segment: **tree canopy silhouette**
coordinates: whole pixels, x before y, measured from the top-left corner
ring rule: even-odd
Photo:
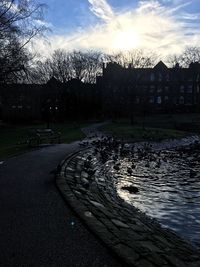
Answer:
[[[17,79],[18,75],[21,71],[26,71],[27,66],[30,59],[32,59],[32,55],[28,51],[26,48],[27,44],[37,35],[43,33],[47,28],[43,22],[42,23],[43,17],[44,5],[37,2],[33,0],[0,0],[0,82],[12,82]]]

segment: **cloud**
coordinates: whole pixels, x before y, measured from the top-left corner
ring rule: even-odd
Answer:
[[[53,27],[52,23],[44,21],[45,20],[36,19],[35,18],[34,23],[39,26],[44,26],[48,28],[53,28]]]
[[[136,8],[116,13],[106,0],[88,0],[90,6],[90,10],[100,21],[96,24],[73,32],[70,36],[58,35],[49,37],[49,43],[48,47],[43,40],[37,40],[37,48],[40,47],[42,51],[44,49],[44,55],[55,49],[63,49],[67,50],[78,49],[96,49],[108,52],[123,50],[129,50],[135,48],[141,48],[153,50],[164,56],[165,56],[171,53],[178,53],[182,51],[186,45],[198,45],[200,40],[199,20],[200,14],[196,12],[193,18],[192,13],[188,13],[186,8],[190,3],[190,1],[176,0],[159,0],[139,1]]]
[[[111,7],[106,1],[107,0],[88,0],[88,1],[91,5],[90,10],[98,17],[105,21],[109,21],[115,17],[114,13]]]

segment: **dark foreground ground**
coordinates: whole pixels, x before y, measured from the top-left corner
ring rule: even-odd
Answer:
[[[122,266],[99,241],[90,233],[63,200],[55,185],[54,179],[54,175],[50,173],[65,156],[78,148],[78,143],[67,145],[59,145],[47,147],[8,159],[2,164],[0,164],[0,266],[7,267],[7,266],[18,267],[47,266],[50,267],[74,266],[117,267]]]

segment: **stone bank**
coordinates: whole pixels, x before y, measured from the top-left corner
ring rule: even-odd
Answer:
[[[56,178],[57,185],[65,199],[88,226],[102,241],[124,260],[127,266],[144,267],[158,267],[162,266],[179,267],[200,267],[200,254],[198,250],[171,231],[163,228],[154,220],[148,217],[137,209],[127,203],[119,197],[114,186],[112,177],[108,175],[98,158],[93,152],[93,148],[87,148],[71,155],[62,162],[60,170]],[[90,160],[88,164],[88,157]]]

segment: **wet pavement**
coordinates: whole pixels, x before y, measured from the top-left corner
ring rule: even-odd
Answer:
[[[5,160],[0,166],[0,266],[5,267],[40,267],[67,266],[71,267],[76,266],[103,266],[108,267],[112,266],[121,267],[120,263],[90,231],[85,226],[66,203],[55,186],[55,179],[53,171],[60,162],[66,155],[79,149],[78,143],[67,145],[58,145],[46,147],[38,150]]]

